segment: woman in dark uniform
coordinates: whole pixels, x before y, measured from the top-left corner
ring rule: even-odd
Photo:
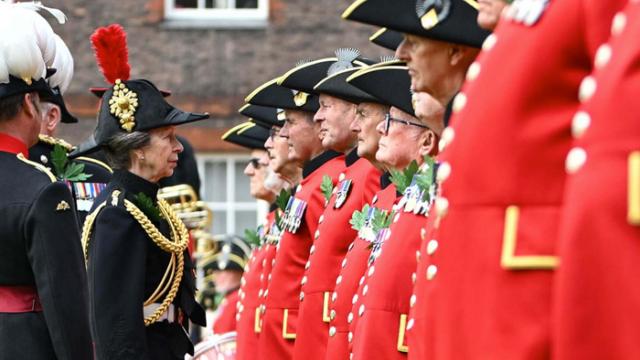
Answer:
[[[72,157],[102,148],[114,170],[113,178],[94,202],[93,208],[84,225],[82,239],[88,268],[91,325],[97,359],[184,359],[185,353],[194,353],[187,332],[189,321],[205,326],[204,312],[194,298],[195,284],[193,266],[186,249],[189,241],[187,229],[165,201],[157,199],[158,181],[172,175],[177,163],[178,155],[183,149],[175,134],[175,125],[209,118],[206,114],[187,113],[173,107],[165,101],[161,92],[148,80],[127,80],[128,72],[104,71],[106,79],[114,84],[103,94],[97,127],[92,137],[80,146]],[[101,63],[100,42],[125,35],[117,24],[97,31],[92,38]],[[119,74],[115,80],[106,74]]]

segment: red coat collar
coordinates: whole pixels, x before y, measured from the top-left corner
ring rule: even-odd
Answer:
[[[0,151],[7,152],[15,154],[22,153],[26,157],[28,157],[28,147],[23,142],[16,138],[12,136],[2,133],[0,133]]]

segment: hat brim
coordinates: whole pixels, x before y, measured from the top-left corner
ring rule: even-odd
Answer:
[[[359,71],[354,74],[347,79],[348,83],[354,86],[378,99],[380,103],[395,107],[411,115],[415,115],[412,103],[412,97],[410,88],[411,84],[411,79],[406,66],[385,66],[373,67]]]

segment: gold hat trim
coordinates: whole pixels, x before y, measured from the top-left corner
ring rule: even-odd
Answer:
[[[120,127],[127,132],[132,132],[136,124],[134,116],[138,106],[138,98],[136,93],[128,89],[122,81],[118,78],[113,87],[113,93],[110,99],[109,99],[110,113],[119,119]]]

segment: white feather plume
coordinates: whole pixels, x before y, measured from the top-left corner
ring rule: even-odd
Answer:
[[[61,94],[65,93],[74,75],[74,60],[68,48],[62,39],[56,34],[54,37],[56,44],[56,55],[51,67],[57,70],[51,77],[47,79],[51,88],[59,87]]]
[[[44,10],[53,16],[59,24],[65,24],[67,19],[66,15],[62,11],[58,9],[44,6],[40,1],[35,1],[31,2],[24,2],[18,3],[15,5],[34,11],[40,11]]]
[[[1,2],[0,7],[0,59],[0,82],[9,82],[9,74],[28,81],[41,79],[46,73],[46,68],[52,64],[55,57],[56,44],[52,28],[38,13],[23,6]]]

